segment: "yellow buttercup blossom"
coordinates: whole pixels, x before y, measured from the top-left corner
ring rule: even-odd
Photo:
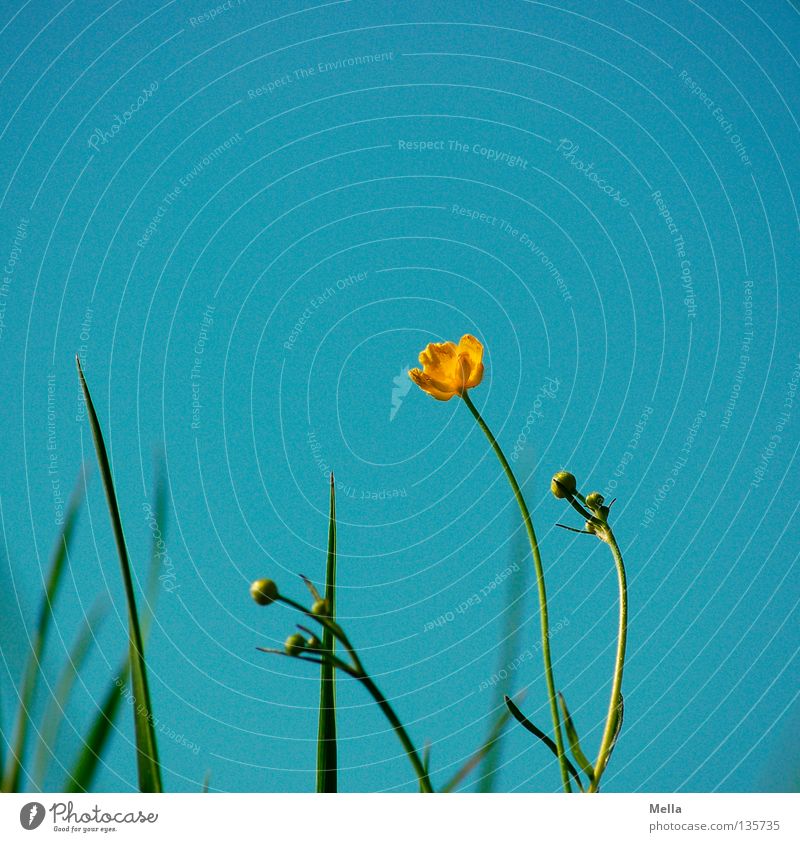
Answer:
[[[455,395],[462,396],[469,389],[479,385],[483,377],[484,367],[482,362],[483,346],[473,335],[465,334],[457,345],[451,341],[440,343],[431,343],[419,354],[419,360],[423,367],[409,370],[409,375],[412,381],[431,396],[441,401],[447,401]]]

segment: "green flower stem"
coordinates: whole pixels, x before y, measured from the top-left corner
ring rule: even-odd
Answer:
[[[539,598],[543,661],[558,758],[564,791],[571,792],[569,773],[562,734],[551,660],[549,636],[549,622],[544,575],[540,553],[530,514],[515,475],[496,439],[465,390],[462,395],[462,399],[485,434],[504,470],[516,498],[528,536],[532,552],[537,581]]]
[[[589,792],[598,792],[600,779],[605,769],[618,729],[617,724],[620,708],[622,680],[626,648],[627,628],[627,585],[626,574],[622,555],[611,528],[606,526],[604,531],[606,540],[611,550],[617,570],[619,583],[619,625],[617,653],[608,714],[599,752],[595,765],[595,777],[589,788]]]
[[[323,663],[320,668],[320,683],[317,752],[316,789],[318,793],[338,791],[338,762],[335,666]],[[337,562],[336,541],[337,523],[336,519],[335,486],[334,473],[330,473],[328,546],[327,550],[325,584],[325,597],[331,618],[336,619],[336,566]],[[333,654],[335,650],[335,639],[332,632],[326,628],[322,635],[322,644],[325,650]]]
[[[390,723],[407,754],[417,776],[421,791],[425,793],[433,793],[433,789],[427,772],[406,730],[397,716],[392,706],[366,672],[358,655],[342,628],[336,623],[326,618],[315,615],[299,603],[281,594],[277,600],[299,611],[325,628],[341,643],[353,661],[353,666],[349,665],[329,653],[324,653],[323,658],[328,659],[336,667],[346,672],[365,686]],[[302,656],[298,659],[319,663],[324,661]]]
[[[421,792],[428,793],[433,793],[433,789],[427,772],[418,754],[405,729],[390,704],[369,676],[363,672],[357,677],[370,693],[392,726],[407,754],[417,776]]]

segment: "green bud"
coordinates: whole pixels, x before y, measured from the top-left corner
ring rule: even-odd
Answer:
[[[286,640],[284,646],[286,654],[292,656],[298,656],[302,650],[306,648],[306,640],[301,634],[296,633],[289,636]]]
[[[327,599],[321,599],[314,602],[311,609],[311,613],[316,616],[325,618],[330,616],[330,611]]]
[[[588,507],[594,510],[598,510],[604,505],[604,499],[603,495],[596,491],[590,493],[586,498],[585,502]]]
[[[253,582],[250,587],[250,594],[253,600],[258,604],[263,606],[268,605],[275,601],[279,595],[277,586],[273,580],[269,579],[258,579]]]
[[[565,471],[560,471],[553,476],[551,483],[551,491],[556,498],[562,499],[574,495],[577,489],[576,478],[572,473]]]
[[[595,535],[601,541],[608,543],[609,539],[609,533],[607,528],[604,524],[591,521],[586,521],[585,530],[590,533]]]
[[[316,636],[312,635],[312,636],[308,638],[306,642],[306,646],[309,650],[314,651],[319,651],[322,647],[320,640]]]

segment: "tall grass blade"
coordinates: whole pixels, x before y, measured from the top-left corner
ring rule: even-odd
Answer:
[[[53,614],[53,606],[69,554],[69,547],[84,490],[84,475],[81,474],[66,511],[60,534],[57,540],[33,639],[31,651],[27,662],[20,693],[20,701],[16,727],[1,788],[5,792],[19,792],[21,788],[23,765],[30,723],[30,713],[40,674],[40,664]]]
[[[453,792],[474,768],[478,766],[486,757],[500,738],[505,726],[511,715],[509,709],[501,709],[501,713],[494,722],[485,742],[466,762],[444,786],[441,792]]]
[[[497,676],[506,676],[497,682],[491,710],[495,712],[493,723],[490,727],[489,736],[496,732],[496,737],[486,742],[487,747],[481,758],[478,773],[478,791],[486,794],[494,790],[503,736],[506,732],[503,726],[508,719],[504,698],[511,693],[511,671],[507,667],[515,658],[521,624],[526,581],[526,565],[517,563],[518,569],[509,577],[506,594],[504,638],[499,654]],[[524,546],[515,547],[514,556],[519,559],[525,559]]]
[[[123,691],[128,681],[129,667],[127,660],[122,670],[107,691],[100,709],[89,731],[86,736],[77,761],[67,779],[64,790],[69,793],[77,793],[90,791],[100,760],[111,733],[123,696]]]
[[[118,552],[128,611],[130,675],[132,688],[139,788],[143,792],[162,792],[162,784],[147,676],[142,634],[136,604],[131,568],[109,462],[99,422],[79,360],[76,356],[77,369],[85,399],[110,515]]]
[[[96,638],[97,630],[103,619],[106,609],[103,603],[96,603],[85,618],[74,643],[69,652],[42,720],[42,724],[39,730],[39,739],[33,765],[33,777],[35,788],[39,791],[43,791],[50,760],[55,756],[55,747],[64,717],[66,708],[76,679]]]
[[[520,710],[510,697],[506,696],[505,701],[507,707],[516,720],[527,730],[539,739],[553,754],[558,760],[558,749],[554,741],[529,720]],[[580,790],[584,792],[584,788],[577,771],[568,758],[565,758],[567,769],[574,779]]]
[[[152,534],[151,551],[145,594],[145,604],[143,609],[140,613],[142,633],[145,644],[148,639],[155,611],[155,606],[159,590],[159,572],[162,559],[162,547],[166,539],[167,507],[166,482],[163,473],[164,466],[160,461],[157,466],[154,494],[154,507],[153,511],[157,530],[151,530]]]
[[[129,677],[130,666],[129,657],[125,661],[107,690],[102,704],[84,741],[76,763],[65,784],[65,791],[72,793],[90,791],[100,761],[110,737]],[[141,622],[143,639],[146,644],[153,617],[158,590],[159,552],[158,540],[154,531],[152,543],[150,565],[147,584],[145,609],[142,613]],[[162,471],[159,469],[155,492],[155,518],[164,539],[166,533],[166,489]]]
[[[592,764],[586,756],[580,745],[578,734],[568,710],[565,699],[562,693],[559,693],[559,700],[561,707],[565,725],[565,729],[572,753],[574,757],[585,773],[590,783],[594,780],[595,773]]]
[[[336,711],[335,694],[335,668],[329,660],[324,658],[320,668],[320,703],[318,733],[316,792],[337,792],[337,757]],[[332,622],[336,617],[336,562],[337,558],[336,541],[336,517],[334,476],[331,472],[330,481],[329,526],[326,570],[325,595]],[[333,653],[335,646],[335,640],[330,629],[324,628],[322,644],[325,650]]]

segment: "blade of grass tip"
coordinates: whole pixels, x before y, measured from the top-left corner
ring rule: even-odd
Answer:
[[[425,775],[429,777],[430,773],[430,766],[431,744],[430,742],[426,742],[421,753],[421,762]],[[419,787],[419,792],[423,793],[424,791],[421,780],[420,782]]]
[[[502,725],[498,728],[498,723],[507,721],[507,708],[504,702],[505,696],[510,694],[512,671],[506,668],[514,661],[522,622],[522,613],[526,588],[526,565],[519,562],[525,558],[524,538],[520,535],[513,552],[512,558],[516,558],[516,571],[509,578],[506,588],[506,596],[504,636],[498,661],[497,676],[504,676],[497,682],[491,710],[495,712],[494,721],[490,727],[489,735],[496,731],[496,737],[493,741],[485,743],[487,747],[480,760],[477,790],[484,793],[493,792],[500,755],[502,737],[506,733]]]
[[[211,774],[211,770],[207,770],[205,774],[201,789],[202,794],[207,794],[209,791],[210,782]]]
[[[31,651],[27,662],[20,692],[20,701],[15,732],[8,758],[8,767],[3,778],[2,792],[20,792],[23,769],[23,763],[30,723],[30,713],[40,674],[40,664],[53,614],[53,606],[69,554],[69,548],[85,486],[85,476],[82,472],[71,496],[55,548],[32,642]]]
[[[563,694],[558,694],[564,720],[566,733],[571,750],[574,757],[585,773],[590,783],[593,781],[595,772],[593,766],[584,753],[580,745],[578,734],[570,715]]]
[[[111,735],[129,677],[130,662],[127,656],[113,681],[110,683],[98,712],[86,737],[76,762],[66,781],[64,791],[72,793],[90,791],[101,758]],[[150,565],[147,584],[147,596],[145,609],[142,613],[142,634],[145,644],[148,638],[158,593],[160,554],[158,535],[153,530]],[[156,486],[155,505],[156,520],[163,540],[166,534],[166,496],[163,469],[160,465]]]
[[[478,749],[443,787],[441,792],[453,792],[474,768],[478,766],[498,741],[511,715],[509,709],[503,709],[500,715],[495,721],[484,744]]]
[[[332,663],[325,659],[320,667],[320,703],[318,733],[316,790],[320,792],[336,792],[338,784],[338,770],[335,691],[335,669]],[[336,562],[337,558],[336,535],[335,479],[332,472],[330,478],[329,527],[326,568],[325,599],[328,604],[329,616],[332,621],[336,621]],[[335,640],[329,628],[324,628],[322,644],[324,649],[333,653],[335,648]]]
[[[50,760],[55,756],[55,748],[67,706],[75,681],[96,637],[97,631],[106,613],[106,605],[101,602],[96,602],[84,620],[75,641],[70,649],[43,717],[39,733],[39,739],[33,765],[33,779],[35,787],[38,791],[43,791]]]
[[[130,563],[109,461],[100,425],[81,366],[80,359],[76,357],[77,369],[86,404],[97,456],[118,552],[128,611],[130,672],[132,688],[139,788],[143,792],[162,792],[160,769],[147,676],[143,642],[137,609]]]

